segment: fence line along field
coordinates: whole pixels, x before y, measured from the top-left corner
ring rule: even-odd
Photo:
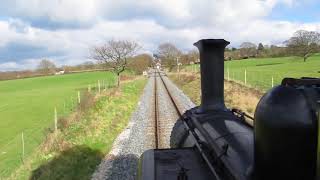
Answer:
[[[264,91],[269,89],[276,85],[280,84],[283,78],[288,77],[298,78],[303,77],[320,77],[320,54],[316,55],[311,57],[304,63],[302,58],[292,57],[266,58],[255,58],[243,60],[239,60],[225,61],[225,73],[224,75],[226,80],[231,80],[245,85],[251,87]],[[185,67],[186,70],[190,72],[199,71],[199,65],[193,65]]]
[[[66,115],[71,112],[78,102],[81,91],[99,86],[103,88],[107,85],[113,85],[115,82],[115,78],[111,73],[101,72],[90,72],[86,73],[82,73],[32,78],[6,81],[0,81],[0,155],[0,178],[8,175],[18,166],[23,162],[22,156],[27,157],[32,151],[36,147],[42,142],[49,128],[53,129],[54,125],[55,107],[59,117]]]
[[[300,78],[301,77],[319,77],[320,73],[320,54],[310,57],[305,63],[301,58],[291,57],[271,58],[251,59],[236,61],[227,61],[225,64],[225,74],[226,80],[228,77],[228,70],[229,72],[229,78],[244,83],[246,82],[246,85],[260,89],[264,91],[271,88],[272,84],[276,85],[280,84],[283,78],[286,77]]]

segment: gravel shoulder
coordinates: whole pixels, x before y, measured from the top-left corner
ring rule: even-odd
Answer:
[[[127,127],[118,137],[115,141],[112,149],[106,156],[101,163],[97,168],[95,172],[92,176],[92,180],[106,180],[104,179],[120,180],[125,179],[132,180],[136,178],[139,159],[140,155],[145,151],[154,147],[154,138],[153,134],[150,134],[150,128],[153,128],[153,123],[152,123],[154,114],[153,111],[154,107],[153,103],[154,95],[154,77],[150,77],[141,97],[136,109],[131,118]],[[187,109],[194,107],[194,103],[192,103],[190,99],[180,90],[164,75],[164,79],[170,91],[173,95],[177,101]],[[171,131],[174,122],[170,126],[166,127]],[[162,110],[165,112],[167,110]]]
[[[187,95],[172,82],[167,76],[163,76],[163,80],[164,80],[175,101],[178,103],[180,109],[185,111],[196,106]]]

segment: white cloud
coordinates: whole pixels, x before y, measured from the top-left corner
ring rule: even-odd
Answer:
[[[233,22],[247,20],[268,15],[272,9],[277,4],[282,3],[291,6],[296,0],[208,0],[201,0],[197,1],[191,0],[141,0],[137,1],[127,0],[46,0],[4,0],[4,6],[2,9],[10,15],[21,17],[28,20],[39,19],[56,22],[65,23],[86,23],[98,20],[102,18],[109,20],[137,19],[141,18],[145,19],[156,19],[158,24],[172,26],[181,26],[192,25],[197,22],[212,24],[222,22],[228,23]]]
[[[58,22],[69,21],[73,21],[86,22],[94,19],[97,12],[98,6],[98,0],[81,0],[83,1],[75,0],[46,0],[48,1],[40,0],[27,0],[29,1],[21,0],[13,0],[10,4],[12,9],[11,10],[12,13],[19,16],[23,16],[33,18],[41,18],[46,17],[50,20]]]
[[[23,70],[27,70],[34,69],[36,66],[41,60],[39,59],[26,59],[21,62],[18,63],[13,61],[3,62],[5,63],[0,63],[0,72],[3,71],[8,71]]]
[[[4,62],[6,63],[1,63],[0,66],[0,71],[13,70],[18,69],[18,64],[14,62]]]
[[[138,41],[144,47],[143,51],[150,52],[154,51],[160,42],[171,42],[184,50],[192,48],[192,43],[201,38],[224,38],[231,41],[233,47],[244,41],[251,41],[255,43],[279,44],[291,36],[297,29],[320,30],[320,23],[298,23],[286,21],[273,21],[266,18],[277,4],[283,4],[290,7],[297,1],[291,0],[203,0],[199,1],[185,0],[178,0],[174,1],[168,0],[132,1],[124,0],[113,1],[93,0],[89,1],[63,0],[54,0],[50,1],[36,0],[25,1],[21,0],[16,0],[8,13],[10,19],[0,21],[0,49],[11,42],[24,42],[33,47],[42,46],[45,50],[43,57],[52,58],[58,64],[76,64],[87,60],[89,47],[106,41],[110,39],[130,39]],[[68,23],[72,22],[90,24],[85,28],[60,28],[52,29],[39,26],[33,26],[33,21],[38,18],[45,18],[56,23]],[[0,59],[0,69],[12,68],[15,61],[11,59]],[[18,69],[23,64],[28,64],[23,67],[35,67],[37,61],[26,57],[26,60],[16,63]]]

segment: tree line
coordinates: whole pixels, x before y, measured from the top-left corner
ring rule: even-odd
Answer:
[[[320,52],[320,33],[313,31],[299,30],[293,34],[293,36],[284,42],[283,41],[284,46],[268,45],[263,45],[261,42],[257,45],[251,42],[243,42],[238,49],[236,48],[226,48],[226,60],[230,60],[235,59],[235,60],[252,58],[273,57],[296,56],[301,58],[305,63],[306,59],[316,53]]]
[[[186,64],[190,62],[194,62],[198,60],[198,55],[196,51],[189,51],[188,53],[184,53],[180,50],[173,44],[169,43],[163,43],[159,45],[157,51],[153,55],[153,57],[147,54],[135,56],[141,47],[139,44],[133,41],[123,40],[111,40],[104,44],[92,47],[90,57],[98,62],[101,66],[114,72],[118,78],[118,87],[120,83],[120,76],[126,69],[130,69],[138,73],[140,73],[148,68],[152,66],[160,61],[161,65],[167,68],[171,71],[180,63]]]
[[[136,41],[122,40],[110,40],[103,44],[97,45],[90,48],[90,52],[89,59],[94,61],[89,61],[79,65],[73,66],[63,66],[58,68],[52,61],[45,59],[41,60],[36,70],[28,71],[0,72],[0,80],[55,74],[56,72],[61,71],[65,73],[86,71],[91,70],[106,70],[114,72],[118,78],[118,85],[120,82],[120,77],[121,73],[127,70],[140,74],[149,67],[158,62],[164,67],[171,71],[183,64],[193,64],[199,62],[199,56],[198,51],[194,49],[184,52],[171,43],[161,43],[155,51],[153,55],[138,52],[142,48]],[[320,51],[320,32],[300,30],[293,34],[293,36],[284,42],[284,46],[268,45],[264,45],[260,43],[257,45],[251,42],[244,42],[237,48],[226,48],[225,56],[225,60],[238,60],[252,58],[272,57],[295,56],[300,57],[305,61],[314,54]]]
[[[47,59],[42,59],[34,70],[26,70],[8,71],[0,72],[0,80],[6,80],[26,78],[44,76],[59,74],[59,72],[64,72],[60,74],[66,74],[82,72],[99,71],[112,71],[112,68],[104,65],[103,63],[98,63],[94,61],[89,61],[82,63],[78,65],[67,65],[59,66],[55,64],[53,60]],[[145,53],[141,53],[129,58],[128,63],[125,70],[128,70],[135,74],[140,74],[148,68],[152,66],[153,60],[151,55]]]

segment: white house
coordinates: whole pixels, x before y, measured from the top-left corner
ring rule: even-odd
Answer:
[[[60,72],[56,72],[55,75],[61,75],[65,73],[65,71],[58,71]]]

